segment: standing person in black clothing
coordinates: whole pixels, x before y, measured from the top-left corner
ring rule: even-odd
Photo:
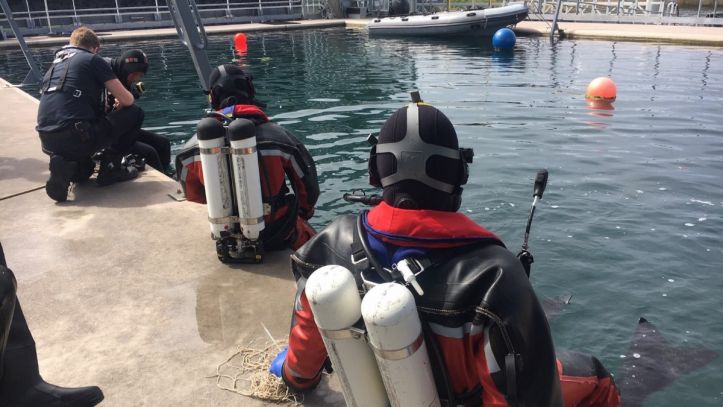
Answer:
[[[146,55],[141,49],[134,49],[123,52],[120,57],[113,58],[108,60],[114,73],[126,89],[130,91],[136,99],[140,98],[144,91],[143,85],[140,81],[147,72],[150,64]],[[159,171],[168,174],[170,170],[171,146],[167,137],[140,128],[136,140],[133,145],[131,152],[143,158],[147,164]],[[114,100],[113,96],[109,94],[109,100]],[[114,103],[110,102],[110,108]]]
[[[90,158],[96,151],[106,148],[96,182],[102,186],[135,178],[138,172],[134,167],[121,167],[121,157],[130,152],[143,120],[143,111],[134,104],[134,97],[114,75],[109,64],[98,55],[100,43],[96,34],[87,27],[78,27],[71,35],[69,44],[56,53],[55,58],[44,78],[41,87],[41,95],[36,128],[39,134],[44,152],[50,155],[50,177],[46,184],[46,191],[49,197],[59,202],[66,201],[70,183],[84,180],[92,174],[92,162]],[[107,116],[104,111],[104,93],[106,89],[116,97],[116,109]]]
[[[37,356],[35,344],[21,308],[16,296],[16,280],[11,270],[7,268],[1,244],[0,247],[0,406],[7,407],[89,407],[94,406],[103,400],[104,396],[101,390],[95,386],[76,388],[63,388],[45,382],[39,373]]]

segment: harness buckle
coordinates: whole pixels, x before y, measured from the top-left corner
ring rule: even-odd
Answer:
[[[364,262],[368,261],[368,258],[365,251],[364,250],[360,250],[352,253],[350,257],[351,259],[351,263],[356,266]]]

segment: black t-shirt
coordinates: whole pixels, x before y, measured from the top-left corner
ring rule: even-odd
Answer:
[[[116,78],[109,64],[100,56],[79,48],[68,47],[56,53],[56,62],[51,67],[52,72],[48,83],[45,79],[42,86],[43,93],[40,99],[37,121],[37,131],[52,132],[64,129],[79,121],[94,121],[105,113],[103,100],[105,89],[105,82]],[[61,81],[65,74],[65,80]]]

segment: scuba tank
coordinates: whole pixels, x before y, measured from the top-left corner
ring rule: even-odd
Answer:
[[[409,289],[397,283],[384,283],[376,286],[367,292],[361,304],[361,313],[366,326],[369,343],[374,352],[378,366],[392,405],[396,407],[423,407],[440,406],[440,402],[420,321],[413,296]]]
[[[226,130],[219,121],[211,118],[204,118],[197,124],[197,132],[203,172],[204,185],[207,202],[208,216],[213,240],[225,239],[233,232],[234,226],[232,222],[233,204],[230,175],[228,165],[228,159],[224,150],[226,142]]]
[[[260,263],[262,259],[262,249],[259,234],[264,229],[263,210],[258,159],[256,148],[255,126],[250,120],[241,119],[231,122],[228,129],[215,118],[208,117],[201,120],[197,126],[197,132],[208,215],[213,238],[216,242],[217,257],[224,263]],[[231,169],[229,165],[229,152],[231,156]],[[242,233],[238,232],[239,224]]]
[[[235,184],[235,193],[240,226],[244,237],[252,241],[258,240],[260,232],[264,229],[264,213],[257,151],[256,147],[255,124],[249,120],[245,119],[235,119],[228,127],[228,133],[231,149],[232,172]]]
[[[348,269],[338,265],[327,265],[313,272],[305,284],[305,291],[326,349],[339,379],[347,406],[363,406],[376,407],[390,405],[372,350],[364,340],[364,330],[354,326],[361,318],[361,300],[354,277]]]

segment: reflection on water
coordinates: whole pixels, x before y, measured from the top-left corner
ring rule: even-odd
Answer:
[[[587,100],[587,107],[591,110],[590,114],[598,116],[612,117],[613,115],[612,113],[615,109],[614,104],[608,101],[600,100]]]
[[[605,118],[609,117],[613,117],[613,112],[615,108],[612,103],[606,101],[596,100],[587,100],[587,106],[589,110],[588,114],[592,116]],[[605,121],[588,121],[587,123],[591,126],[601,130],[608,128],[608,123]]]
[[[595,353],[614,371],[639,316],[645,316],[661,328],[672,343],[703,344],[723,353],[723,328],[716,313],[723,305],[717,293],[723,290],[723,180],[723,131],[720,108],[723,103],[723,50],[644,43],[589,41],[560,41],[552,45],[544,38],[519,38],[513,53],[495,53],[483,40],[369,39],[363,31],[327,29],[248,34],[248,54],[235,56],[231,37],[212,37],[209,52],[212,66],[240,57],[254,75],[259,98],[268,104],[267,113],[303,139],[317,162],[322,192],[313,225],[320,228],[336,215],[361,209],[341,201],[341,194],[358,188],[371,193],[366,174],[366,134],[379,130],[386,117],[409,100],[408,91],[418,89],[424,99],[442,109],[455,124],[462,146],[474,148],[476,154],[461,210],[500,235],[514,251],[521,242],[536,169],[549,168],[549,188],[537,211],[530,244],[536,259],[532,281],[544,297],[573,293],[573,301],[551,325],[559,347]],[[185,49],[174,40],[151,41],[126,45],[145,49],[152,64],[146,80],[148,92],[139,102],[146,111],[146,126],[166,135],[178,145],[191,135],[207,104]],[[720,405],[723,379],[723,361],[718,360],[704,370],[685,376],[672,387],[650,398],[649,406]],[[619,88],[614,110],[589,109],[583,96],[588,82],[598,76],[611,76]],[[21,53],[7,50],[0,53],[0,75],[19,83],[27,72]],[[33,48],[36,58],[48,65],[50,48]],[[118,55],[123,44],[104,44],[104,56]],[[202,289],[204,298],[224,297],[214,285]],[[208,332],[208,339],[239,336],[230,327],[228,332]]]

